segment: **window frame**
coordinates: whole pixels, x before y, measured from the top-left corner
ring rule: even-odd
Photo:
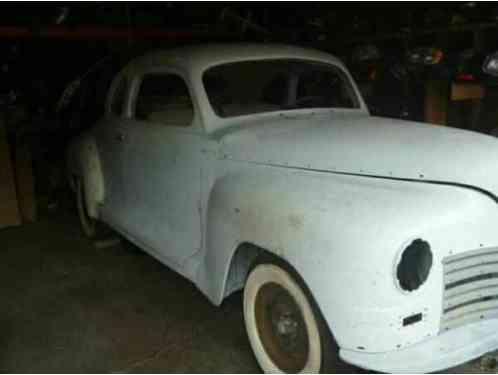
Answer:
[[[137,73],[132,79],[130,85],[129,105],[127,117],[136,122],[152,124],[160,124],[166,128],[185,129],[191,129],[197,126],[196,125],[197,111],[192,88],[189,81],[181,71],[167,67],[155,67],[157,68],[144,69]],[[183,126],[149,121],[137,118],[135,115],[138,96],[144,77],[151,74],[164,75],[174,75],[182,79],[188,91],[188,92],[192,106],[192,119],[189,125]]]
[[[364,111],[366,108],[362,97],[354,81],[348,71],[342,66],[333,62],[320,60],[295,57],[271,57],[269,58],[259,58],[221,62],[205,67],[200,74],[200,82],[206,96],[207,102],[214,116],[218,120],[227,121],[239,119],[249,116],[257,116],[275,113],[303,111],[311,111],[315,112],[319,110],[332,111]],[[220,116],[212,105],[208,91],[205,85],[205,75],[214,69],[227,65],[234,65],[239,63],[252,62],[269,62],[271,61],[292,61],[301,62],[313,65],[320,65],[332,68],[340,75],[346,85],[354,103],[354,107],[316,107],[293,109],[279,109],[279,110],[231,116]],[[299,78],[294,84],[298,84]],[[291,89],[297,90],[297,86]]]
[[[126,117],[128,100],[131,86],[129,77],[126,71],[122,69],[122,71],[118,73],[112,82],[110,87],[108,93],[105,106],[105,112],[107,116],[117,117],[120,118]],[[113,112],[113,102],[119,88],[119,84],[124,81],[125,83],[124,96],[122,106],[120,113]]]

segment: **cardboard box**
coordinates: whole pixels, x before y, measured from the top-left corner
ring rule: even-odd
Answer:
[[[437,81],[430,81],[426,84],[425,107],[425,121],[432,124],[447,125],[447,121],[448,101],[448,86],[445,82]]]
[[[18,204],[15,183],[10,150],[7,140],[5,128],[2,120],[0,117],[0,228],[19,225],[21,224],[21,219]]]
[[[478,100],[483,98],[485,94],[484,88],[481,84],[475,83],[453,83],[451,87],[451,101],[472,100]]]

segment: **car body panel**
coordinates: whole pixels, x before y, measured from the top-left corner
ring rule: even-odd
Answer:
[[[224,153],[227,158],[258,163],[344,173],[392,178],[445,182],[473,186],[498,196],[498,167],[496,163],[498,152],[496,138],[458,129],[370,116],[365,114],[329,111],[330,113],[277,116],[261,121],[243,122],[238,131],[224,135],[222,140]]]
[[[305,59],[333,64],[349,74],[338,60],[324,53],[285,46],[217,46],[193,47],[149,54],[132,62],[124,71],[130,78],[129,94],[122,114],[118,117],[110,112],[73,147],[70,159],[84,159],[75,165],[89,164],[86,159],[100,159],[102,171],[97,189],[91,189],[91,202],[98,202],[99,217],[136,244],[193,282],[216,305],[229,293],[242,287],[252,254],[239,263],[239,250],[245,243],[269,252],[288,262],[303,278],[340,347],[344,359],[372,370],[395,369],[399,357],[413,362],[413,369],[417,371],[417,347],[440,337],[444,292],[443,263],[449,256],[498,246],[496,198],[498,192],[496,139],[457,129],[371,117],[360,98],[360,108],[351,110],[322,108],[280,111],[228,118],[219,118],[211,108],[202,83],[202,73],[211,66],[225,62],[277,58]],[[145,72],[162,70],[181,74],[190,90],[195,116],[191,127],[180,128],[140,122],[133,118],[134,100],[141,77]],[[418,289],[408,293],[400,288],[396,272],[403,250],[416,239],[428,241],[433,255],[433,265],[428,278]],[[428,364],[423,370],[438,370],[441,364],[455,361],[440,359]],[[89,142],[95,146],[91,155],[81,152],[80,146]],[[420,321],[405,326],[404,319],[420,313]],[[492,348],[495,341],[490,339],[479,348]],[[463,358],[469,357],[482,350],[469,349]],[[468,325],[457,329],[464,336]]]
[[[431,338],[419,344],[410,347],[406,349],[384,353],[363,353],[358,351],[340,350],[340,357],[349,363],[365,368],[374,368],[383,373],[427,373],[440,371],[474,359],[494,350],[498,347],[498,320],[488,320],[473,324],[467,327],[448,332]]]
[[[186,259],[201,248],[200,211],[199,207],[201,183],[200,176],[202,165],[202,139],[198,134],[171,127],[128,120],[123,129],[125,135],[123,157],[123,185],[121,189],[123,195],[122,208],[126,214],[119,218],[122,226],[135,235],[140,242],[146,243],[153,248],[162,249],[169,260],[181,266]]]
[[[231,170],[213,186],[208,209],[205,266],[198,278],[199,287],[209,296],[216,296],[215,302],[222,302],[222,281],[211,275],[226,274],[228,266],[223,259],[228,258],[238,243],[251,242],[287,260],[305,279],[340,347],[375,352],[398,350],[423,339],[438,334],[442,309],[442,281],[441,262],[446,256],[477,248],[491,246],[498,242],[498,235],[494,232],[495,203],[484,194],[461,187],[343,175],[253,165],[252,171],[234,161]],[[433,269],[427,281],[420,289],[410,293],[403,292],[396,283],[395,269],[403,249],[418,237],[431,243],[435,257]],[[403,318],[422,312],[424,317],[420,323],[406,327],[401,326]],[[438,217],[427,220],[434,212],[438,212]]]

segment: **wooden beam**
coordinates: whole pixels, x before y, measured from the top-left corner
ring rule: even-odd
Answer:
[[[91,26],[80,26],[76,27],[54,26],[35,30],[24,27],[0,26],[0,38],[9,39],[25,39],[38,38],[57,39],[76,40],[99,39],[105,40],[114,39],[122,40],[139,39],[182,40],[189,40],[201,38],[208,38],[226,37],[230,36],[225,33],[198,31],[173,31],[161,29],[146,28],[134,29],[123,29],[107,27]]]
[[[498,22],[481,22],[479,23],[475,23],[457,24],[439,27],[403,31],[388,33],[382,33],[374,35],[363,35],[350,37],[345,35],[336,36],[332,38],[327,38],[327,42],[319,43],[322,45],[332,42],[338,45],[344,45],[361,43],[376,42],[397,39],[409,39],[434,34],[459,32],[468,31],[480,31],[488,29],[498,29]]]

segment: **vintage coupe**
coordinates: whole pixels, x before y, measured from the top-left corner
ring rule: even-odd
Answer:
[[[105,117],[71,144],[68,153],[68,173],[76,191],[82,227],[87,235],[94,235],[97,220],[104,222],[163,263],[189,279],[217,306],[234,291],[243,289],[244,314],[248,337],[260,366],[266,372],[316,372],[333,370],[338,354],[346,363],[383,372],[428,372],[454,366],[498,348],[498,140],[489,136],[445,127],[371,117],[347,69],[333,56],[317,51],[282,45],[233,44],[196,46],[150,53],[131,62],[117,75],[109,91]]]

